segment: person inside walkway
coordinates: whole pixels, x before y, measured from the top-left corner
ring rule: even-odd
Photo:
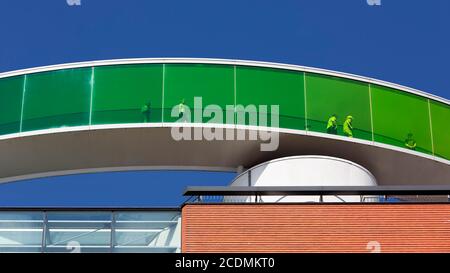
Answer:
[[[143,122],[146,123],[150,121],[150,101],[148,102],[141,107],[141,113],[143,116]]]
[[[327,132],[327,133],[332,134],[337,134],[337,117],[334,113],[328,120],[327,127],[326,126]]]
[[[349,116],[347,116],[345,121],[343,125],[343,129],[344,135],[346,135],[348,137],[353,137],[353,128],[352,124],[353,118],[350,114]]]
[[[413,135],[412,133],[408,133],[407,138],[405,140],[405,145],[408,149],[415,150],[417,145],[415,139],[414,141]]]
[[[178,107],[179,115],[179,121],[184,121],[185,105],[185,99],[182,99],[182,100]]]

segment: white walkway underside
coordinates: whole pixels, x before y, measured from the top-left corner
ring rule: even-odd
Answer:
[[[235,171],[239,165],[249,168],[263,162],[281,157],[299,155],[323,155],[346,159],[361,165],[374,175],[379,185],[421,185],[450,184],[450,168],[449,161],[435,159],[430,156],[393,147],[386,147],[370,142],[339,138],[331,138],[324,134],[305,135],[303,131],[287,131],[280,133],[279,148],[271,152],[260,152],[260,141],[175,141],[171,136],[171,127],[152,127],[111,128],[93,128],[81,130],[73,128],[67,129],[72,131],[56,133],[50,130],[41,134],[0,139],[0,183],[22,179],[75,173],[153,169],[196,169],[200,170]]]

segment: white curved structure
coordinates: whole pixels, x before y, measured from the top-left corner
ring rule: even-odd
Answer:
[[[338,158],[325,156],[295,156],[276,159],[258,165],[241,174],[231,184],[231,186],[376,186],[377,183],[375,178],[369,171],[363,167],[350,161]],[[320,196],[261,196],[261,202],[318,202],[322,200]],[[327,202],[358,202],[361,200],[359,196],[323,196],[322,201]],[[246,197],[248,201],[254,201],[254,197]]]
[[[0,177],[0,183],[50,176],[97,172],[137,170],[187,170],[234,171],[241,166],[246,168],[281,157],[304,155],[332,156],[360,164],[376,176],[379,185],[446,185],[450,183],[450,147],[447,121],[450,117],[450,101],[412,88],[365,77],[321,69],[294,65],[238,60],[181,58],[110,60],[64,64],[0,73],[0,103]],[[192,141],[176,141],[170,132],[181,125],[169,115],[171,107],[178,104],[181,97],[205,96],[205,102],[225,106],[234,106],[234,116],[238,116],[237,105],[280,105],[280,125],[251,125],[247,122],[226,123],[207,120],[183,123],[183,127],[202,130],[206,128],[225,129],[233,135],[252,135],[261,131],[273,132],[279,142],[279,147],[274,151],[261,151],[261,146],[269,142],[260,139],[248,141],[210,141],[205,138]],[[350,138],[342,134],[331,134],[324,131],[329,114],[327,109],[332,106],[343,114],[350,110],[340,104],[333,105],[319,97],[308,98],[316,90],[322,90],[323,80],[338,97],[353,99],[353,91],[343,96],[346,90],[364,86],[363,106],[358,104],[352,113],[363,125],[354,126],[360,136]],[[407,105],[401,114],[406,122],[384,122],[387,112],[398,99]],[[141,111],[142,104],[151,98],[153,110],[150,121],[145,119]],[[406,148],[404,136],[415,129],[417,149]],[[269,78],[267,90],[255,97],[261,78]],[[408,114],[419,109],[415,105],[420,103],[420,123],[410,118]],[[316,80],[316,88],[312,87],[311,79],[321,76],[327,79]],[[342,85],[341,80],[357,81]],[[286,90],[280,93],[280,86],[286,86]]]

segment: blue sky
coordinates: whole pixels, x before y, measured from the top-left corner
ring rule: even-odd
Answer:
[[[279,62],[318,67],[368,76],[409,86],[450,99],[450,78],[447,73],[450,60],[450,0],[381,0],[381,6],[369,6],[365,0],[297,0],[293,1],[243,0],[153,0],[81,0],[81,6],[68,6],[65,0],[44,0],[40,1],[16,0],[0,2],[0,23],[2,27],[2,38],[0,42],[0,72],[43,65],[90,60],[141,57],[202,57],[244,59]],[[227,184],[234,174],[179,172],[130,172],[132,173],[82,175],[41,179],[0,185],[0,206],[22,205],[27,206],[165,206],[173,205],[180,201],[179,194],[185,185]],[[162,194],[154,194],[157,189]]]

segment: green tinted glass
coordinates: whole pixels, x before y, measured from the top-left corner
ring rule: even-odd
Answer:
[[[21,77],[17,77],[0,79],[0,135],[19,132],[20,130],[21,107],[22,103],[22,98],[23,84],[24,76],[19,76]]]
[[[427,99],[407,93],[384,87],[372,85],[371,90],[372,97],[373,117],[375,141],[415,150],[427,153],[432,153],[431,135],[430,128],[430,122],[428,108],[428,103]]]
[[[48,72],[27,75],[25,87],[24,115],[23,120],[23,131],[69,126],[86,125],[89,123],[91,68],[79,68],[75,69],[70,69]]]
[[[173,122],[183,117],[178,115],[180,111],[179,108],[184,99],[184,105],[189,107],[191,111],[191,122],[195,122],[194,117],[194,97],[201,97],[203,108],[212,104],[220,106],[222,117],[213,115],[210,117],[203,116],[203,122],[208,122],[212,118],[219,123],[225,123],[226,113],[226,105],[234,106],[234,68],[231,66],[213,65],[193,64],[167,64],[165,68],[164,103],[165,112],[164,117],[164,122]],[[234,110],[228,111],[232,118]],[[170,115],[174,106],[174,116]]]
[[[370,111],[370,105],[369,88],[368,84],[350,80],[335,77],[306,73],[307,119],[308,130],[319,132],[326,132],[339,135],[345,135],[367,140],[372,140],[372,131]],[[348,116],[353,117],[350,126],[344,126]],[[328,120],[334,115],[336,116],[336,122],[332,122],[331,127]]]
[[[143,122],[161,122],[162,94],[162,65],[155,64],[153,65],[136,65],[108,66],[96,67],[94,73],[94,83],[93,105],[92,124],[138,123]]]
[[[450,159],[450,106],[441,103],[430,101],[430,108],[432,123],[433,139],[434,149],[435,155],[448,159]]]
[[[273,69],[268,68],[242,67],[236,67],[236,100],[237,104],[246,107],[250,105],[254,105],[254,109],[248,108],[246,112],[238,111],[237,115],[245,116],[245,123],[243,118],[238,118],[237,123],[244,124],[257,125],[252,123],[249,118],[251,113],[254,113],[255,109],[260,112],[265,112],[271,113],[271,105],[279,105],[279,127],[304,130],[305,126],[304,80],[303,73],[299,72]],[[264,105],[267,106],[267,111],[264,111],[259,108]],[[271,116],[267,116],[268,125],[270,125]],[[258,125],[267,126],[262,124],[258,121]]]

